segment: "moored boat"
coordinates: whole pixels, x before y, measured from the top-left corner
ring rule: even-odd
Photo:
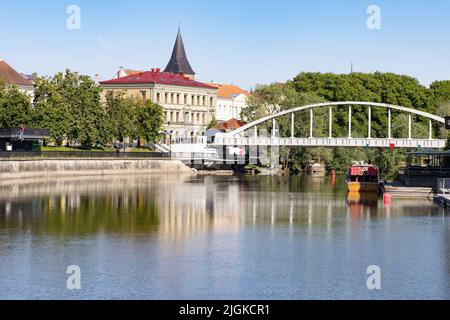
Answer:
[[[354,163],[349,169],[347,175],[347,180],[348,192],[365,193],[377,193],[379,190],[379,171],[378,167],[369,164],[359,163]]]

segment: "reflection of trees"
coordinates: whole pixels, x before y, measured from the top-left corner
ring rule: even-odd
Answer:
[[[124,194],[89,195],[70,195],[64,194],[49,197],[41,196],[36,198],[13,201],[2,202],[0,206],[0,227],[9,228],[20,228],[24,230],[31,230],[36,233],[46,233],[62,235],[85,234],[103,232],[126,233],[136,233],[147,232],[157,227],[159,223],[156,204],[153,198],[139,191],[135,191]]]
[[[384,214],[390,215],[391,207],[380,207],[377,197],[371,198],[346,196],[345,182],[338,179],[334,187],[329,179],[321,179],[294,177],[223,177],[131,176],[129,177],[110,177],[48,180],[0,185],[0,228],[11,228],[43,234],[47,233],[59,235],[107,233],[157,233],[162,236],[180,240],[212,230],[218,232],[235,231],[247,224],[294,226],[311,230],[312,227],[329,230],[335,227],[345,226],[349,219],[356,219]],[[395,214],[408,215],[434,213],[434,209],[429,203],[405,201],[395,199]]]

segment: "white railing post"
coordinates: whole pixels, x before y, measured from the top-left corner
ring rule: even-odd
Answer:
[[[310,138],[313,138],[313,128],[314,116],[313,109],[310,109]]]
[[[371,106],[368,106],[368,139],[371,139],[371,121],[372,117],[371,110]]]

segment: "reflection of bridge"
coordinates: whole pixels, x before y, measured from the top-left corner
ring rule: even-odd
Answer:
[[[391,147],[412,148],[441,148],[445,147],[446,140],[433,138],[433,121],[443,124],[445,122],[444,118],[424,112],[404,107],[380,103],[366,102],[329,102],[304,106],[295,108],[262,118],[251,123],[230,133],[222,134],[218,134],[215,139],[215,145],[220,146],[306,146],[316,147],[318,146],[329,147],[374,147],[387,148]],[[368,134],[366,138],[354,138],[352,134],[352,106],[363,106],[368,108]],[[372,107],[379,107],[387,109],[388,125],[388,135],[384,138],[374,138],[372,135]],[[333,137],[333,108],[338,106],[348,106],[348,137]],[[313,136],[314,122],[314,110],[318,108],[324,108],[329,107],[329,119],[328,137],[324,138],[318,138]],[[408,137],[393,137],[392,130],[392,110],[400,111],[408,114]],[[296,137],[295,126],[295,114],[304,111],[310,111],[310,119],[309,123],[310,135],[302,138]],[[429,120],[429,138],[414,139],[412,135],[413,115],[421,116]],[[290,137],[281,137],[277,136],[277,119],[286,116],[291,116],[291,133]],[[272,120],[272,133],[270,137],[261,136],[258,126],[268,122]]]

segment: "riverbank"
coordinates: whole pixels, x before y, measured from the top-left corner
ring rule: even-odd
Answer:
[[[178,160],[142,159],[35,159],[31,160],[0,160],[0,180],[24,178],[33,178],[63,176],[79,176],[102,175],[133,174],[172,173],[177,174],[181,173],[186,174],[192,174],[193,170]]]

